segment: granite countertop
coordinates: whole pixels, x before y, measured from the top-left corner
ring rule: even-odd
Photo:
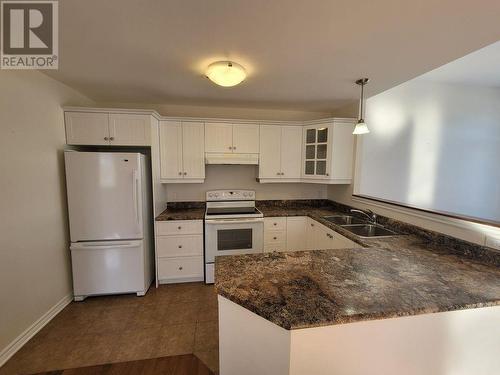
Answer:
[[[304,205],[289,207],[268,206],[264,205],[258,206],[265,216],[309,216],[360,244],[360,248],[332,250],[320,250],[216,257],[216,289],[219,294],[276,324],[286,329],[296,329],[438,312],[489,306],[500,305],[500,269],[498,265],[499,252],[490,253],[485,248],[384,218],[380,221],[406,234],[397,237],[373,239],[361,239],[342,228],[325,220],[323,216],[346,212],[340,207],[309,207]]]
[[[168,207],[154,219],[157,221],[182,220],[203,220],[205,215],[205,202],[182,202],[180,203],[169,203]]]

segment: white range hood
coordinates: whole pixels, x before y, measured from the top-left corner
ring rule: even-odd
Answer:
[[[218,164],[255,165],[259,165],[259,154],[250,153],[246,154],[240,153],[205,153],[205,164]]]

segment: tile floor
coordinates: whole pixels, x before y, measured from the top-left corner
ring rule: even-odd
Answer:
[[[98,297],[88,298],[82,302],[72,302],[50,322],[0,369],[0,375],[25,374],[61,369],[193,353],[213,371],[218,373],[218,340],[217,297],[213,287],[199,283],[161,285],[157,290],[153,285],[144,298],[131,295]]]

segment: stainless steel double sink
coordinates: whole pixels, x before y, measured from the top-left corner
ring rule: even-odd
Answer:
[[[384,237],[390,237],[398,235],[398,233],[394,231],[387,229],[380,225],[368,222],[367,220],[363,219],[350,215],[333,215],[322,217],[325,219],[344,228],[345,229],[358,236],[363,238]]]

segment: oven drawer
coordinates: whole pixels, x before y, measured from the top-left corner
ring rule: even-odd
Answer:
[[[271,217],[267,218],[264,218],[264,230],[265,232],[270,231],[282,231],[286,230],[286,217]]]
[[[157,237],[157,253],[158,257],[170,257],[193,256],[203,256],[203,235],[182,235],[180,236],[161,236]]]
[[[160,236],[165,235],[188,234],[203,234],[203,220],[178,220],[174,221],[157,222],[156,225],[157,232],[156,234]]]
[[[195,257],[186,257],[164,258],[158,258],[158,276],[159,280],[170,280],[187,279],[191,280],[196,279],[203,280],[203,256],[197,256]]]

